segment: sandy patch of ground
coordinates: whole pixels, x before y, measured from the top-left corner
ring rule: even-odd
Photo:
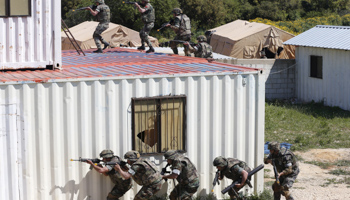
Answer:
[[[322,199],[333,200],[339,200],[350,199],[350,185],[344,184],[336,184],[333,182],[338,182],[344,180],[345,176],[344,175],[338,176],[330,174],[327,172],[340,168],[336,166],[332,166],[327,169],[323,169],[318,166],[310,164],[305,163],[305,161],[310,161],[329,162],[334,163],[340,160],[350,160],[350,149],[314,149],[307,152],[295,152],[295,154],[303,158],[304,161],[299,161],[300,171],[297,180],[294,184],[292,190],[291,190],[295,200],[318,200]],[[273,169],[271,165],[265,165],[265,169],[271,169],[267,173],[267,177],[273,177],[271,178],[265,178],[265,182],[274,181]],[[346,167],[347,171],[350,171],[349,167]],[[328,181],[333,179],[335,181]],[[326,184],[331,182],[331,184]]]

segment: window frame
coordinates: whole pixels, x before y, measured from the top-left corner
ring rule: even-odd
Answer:
[[[144,101],[153,100],[157,101],[156,105],[157,109],[161,107],[160,104],[161,100],[168,99],[182,99],[183,106],[182,111],[183,115],[183,119],[182,125],[183,123],[182,132],[182,148],[176,151],[183,153],[187,152],[186,147],[186,135],[187,125],[186,123],[187,119],[186,110],[187,103],[187,99],[186,95],[175,95],[173,96],[157,96],[153,97],[135,98],[131,98],[131,108],[132,120],[131,124],[132,134],[132,150],[136,150],[136,133],[135,122],[136,124],[135,117],[135,106],[136,101]],[[148,153],[140,152],[141,155],[161,155],[165,153],[161,151],[162,143],[157,143],[156,152],[152,152]],[[161,127],[157,129],[160,130],[158,134],[158,141],[162,141],[161,138],[162,138]],[[157,119],[158,119],[157,122],[158,126],[161,126],[161,115],[159,115]]]
[[[310,69],[309,73],[310,77],[314,78],[323,79],[323,56],[310,55]],[[321,70],[321,75],[319,75],[319,70]]]
[[[32,10],[31,6],[32,0],[25,0],[28,1],[28,14],[16,15],[11,15],[11,0],[4,0],[5,6],[5,15],[0,15],[0,18],[18,17],[24,17],[31,16],[31,12]]]

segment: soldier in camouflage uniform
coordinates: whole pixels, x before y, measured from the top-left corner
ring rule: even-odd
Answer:
[[[104,0],[95,0],[95,3],[97,7],[95,10],[91,10],[93,9],[89,7],[85,8],[90,11],[90,12],[93,16],[97,16],[97,20],[99,23],[95,30],[95,31],[93,34],[93,38],[97,47],[97,50],[93,52],[95,53],[103,53],[102,49],[101,48],[101,41],[104,45],[104,46],[103,50],[107,48],[109,45],[109,43],[103,39],[101,35],[103,31],[107,30],[109,28],[110,16],[110,9],[104,2]]]
[[[289,150],[285,148],[280,148],[280,144],[277,142],[270,142],[268,145],[268,149],[271,151],[268,157],[264,159],[264,163],[266,164],[270,163],[271,165],[273,159],[277,170],[280,184],[276,182],[271,186],[274,192],[274,200],[281,200],[281,195],[285,196],[286,200],[295,200],[292,196],[290,191],[300,171],[299,168],[297,159],[295,155]]]
[[[151,4],[150,3],[149,4],[150,0],[142,0],[142,4],[143,8],[136,2],[135,1],[135,5],[138,9],[141,14],[141,18],[143,23],[144,23],[144,27],[142,29],[139,34],[141,39],[141,42],[142,46],[138,47],[138,50],[145,50],[145,44],[146,42],[149,47],[149,50],[146,51],[146,53],[150,53],[155,51],[148,37],[151,30],[154,26],[155,16],[155,11]]]
[[[176,8],[172,11],[174,18],[174,19],[171,24],[166,25],[166,27],[169,27],[175,31],[176,35],[177,36],[173,39],[175,40],[190,41],[191,37],[191,29],[190,18],[185,14],[183,14],[181,9],[180,8]],[[170,46],[174,53],[174,54],[178,54],[178,51],[177,47],[178,43],[174,41],[171,41],[169,46]],[[188,46],[184,46],[184,51],[186,56],[191,56]]]
[[[205,36],[201,35],[197,37],[198,44],[194,46],[192,46],[187,42],[183,44],[187,46],[188,46],[190,52],[193,53],[194,53],[195,57],[204,58],[213,58],[212,47],[207,43],[206,42],[207,40]]]
[[[196,193],[200,184],[199,179],[199,174],[196,169],[196,168],[188,158],[183,156],[179,154],[174,150],[169,150],[163,155],[167,161],[171,166],[171,174],[167,175],[163,175],[163,179],[177,179],[178,183],[171,193],[170,196],[170,200],[174,200],[178,199],[185,200],[191,199],[194,193]]]
[[[135,151],[128,151],[124,156],[125,159],[127,159],[127,163],[130,165],[130,169],[126,172],[122,171],[119,165],[115,165],[115,169],[122,174],[123,179],[128,179],[132,178],[137,184],[143,186],[139,192],[138,192],[134,198],[134,200],[148,200],[157,193],[161,189],[162,181],[162,177],[157,167],[154,163],[147,159],[141,158],[139,152]]]
[[[238,180],[238,179],[242,178],[242,179],[241,183],[235,185],[234,190],[236,191],[230,190],[228,192],[230,196],[230,199],[233,199],[242,198],[242,196],[237,196],[239,190],[245,186],[246,185],[246,181],[248,177],[248,174],[251,170],[251,168],[243,161],[233,158],[225,158],[221,156],[214,158],[213,164],[220,172],[219,180],[221,180],[225,177],[226,177],[234,181]]]
[[[94,163],[89,160],[86,162],[89,163],[94,169],[100,173],[104,174],[105,176],[109,176],[111,180],[115,185],[107,197],[107,200],[114,200],[118,199],[124,195],[132,186],[131,179],[125,180],[122,177],[119,172],[116,171],[113,167],[114,166],[107,165],[103,167],[102,165],[94,165]],[[113,151],[109,150],[104,150],[100,153],[100,157],[103,158],[103,162],[120,162],[121,160],[118,156],[114,156],[114,155]]]

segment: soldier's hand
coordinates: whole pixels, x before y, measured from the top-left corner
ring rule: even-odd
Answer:
[[[189,42],[185,42],[182,44],[188,46],[189,44]]]
[[[91,160],[88,160],[85,162],[91,165],[95,165],[94,164]]]
[[[167,27],[171,26],[171,24],[169,23],[166,25],[164,26]]]

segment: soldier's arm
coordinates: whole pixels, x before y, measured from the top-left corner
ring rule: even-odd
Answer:
[[[136,1],[134,5],[135,5],[138,9],[140,13],[143,13],[147,11],[146,9],[142,8],[141,7]],[[147,8],[147,7],[148,6],[144,7]]]
[[[180,28],[180,20],[177,18],[174,19],[174,24],[172,25],[171,23],[170,28],[173,29],[174,31],[178,31]]]
[[[131,178],[136,172],[131,168],[127,171],[123,171],[120,166],[121,165],[116,164],[114,167],[114,169],[118,171],[122,177],[126,180]]]
[[[106,176],[108,176],[109,169],[106,167],[104,167],[100,165],[96,165],[90,160],[88,160],[87,163],[89,163],[96,171],[105,175]]]
[[[97,7],[96,10],[93,10],[89,7],[87,7],[87,8],[93,16],[96,16],[100,11]]]

